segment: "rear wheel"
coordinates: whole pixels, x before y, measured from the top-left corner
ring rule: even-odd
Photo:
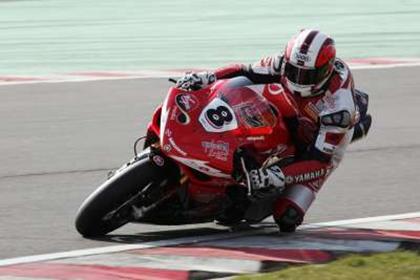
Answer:
[[[144,189],[160,185],[170,178],[170,172],[167,168],[157,166],[147,157],[133,162],[121,170],[117,171],[112,177],[105,182],[85,200],[79,209],[76,218],[75,225],[78,232],[85,237],[92,237],[104,235],[112,231],[133,220],[133,209],[129,202]]]

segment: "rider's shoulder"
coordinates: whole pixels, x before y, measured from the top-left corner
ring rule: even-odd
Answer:
[[[350,69],[346,63],[340,59],[336,59],[335,63],[334,64],[334,70],[331,78],[330,79],[328,89],[331,93],[338,94],[348,91],[351,92],[354,86],[353,78]]]

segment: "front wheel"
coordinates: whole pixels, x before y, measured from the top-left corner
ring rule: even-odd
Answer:
[[[104,235],[112,231],[133,220],[131,206],[125,208],[124,205],[145,188],[151,184],[158,185],[169,179],[171,171],[166,166],[160,167],[155,164],[147,157],[146,157],[131,163],[121,170],[117,171],[112,177],[105,182],[85,200],[79,209],[76,217],[75,224],[77,231],[85,237],[92,237]]]

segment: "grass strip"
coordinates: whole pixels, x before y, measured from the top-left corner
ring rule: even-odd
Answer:
[[[381,253],[370,255],[349,255],[329,263],[297,266],[287,268],[276,272],[248,275],[240,276],[233,279],[237,280],[258,279],[300,279],[323,280],[380,280],[420,280],[420,257],[419,253],[407,251],[395,251],[397,252]]]

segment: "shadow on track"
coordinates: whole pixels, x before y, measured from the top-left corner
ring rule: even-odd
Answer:
[[[234,226],[235,227],[228,227],[220,226],[220,228],[202,227],[191,229],[178,229],[161,231],[145,232],[141,232],[133,234],[108,234],[102,237],[88,238],[92,240],[108,242],[114,243],[129,244],[134,244],[146,242],[157,241],[180,238],[187,237],[191,237],[217,234],[253,230],[253,229],[270,228],[275,227],[275,224],[271,222],[263,222],[256,225],[250,225],[246,223],[242,223]]]

